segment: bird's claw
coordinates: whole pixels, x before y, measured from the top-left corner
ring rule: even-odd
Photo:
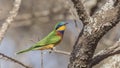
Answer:
[[[51,48],[49,52],[51,54],[53,51],[54,53],[55,48],[56,47],[52,48]]]

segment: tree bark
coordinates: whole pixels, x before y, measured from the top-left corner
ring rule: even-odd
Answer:
[[[84,28],[85,26],[84,31],[81,37],[79,37],[80,39],[81,40],[77,42],[77,45],[74,45],[73,50],[70,57],[70,62],[68,66],[68,68],[91,68],[90,65],[91,60],[92,62],[92,58],[94,54],[94,52],[99,41],[107,32],[117,24],[120,20],[120,0],[108,0],[108,2],[102,7],[106,7],[106,5],[112,6],[108,4],[110,3],[112,4],[111,2],[113,1],[114,4],[113,5],[110,9],[109,7],[106,11],[106,8],[102,8],[91,17],[89,18],[92,19],[92,20],[93,21],[89,20],[88,24],[84,26]],[[73,3],[75,8],[76,8],[76,10],[82,9],[78,7],[80,6],[79,3],[81,4],[81,1],[79,0],[72,0]],[[80,13],[82,12],[78,11],[77,12],[79,16],[80,17],[81,17]],[[80,18],[84,23],[83,19]],[[84,18],[86,18],[85,16]],[[111,14],[112,13],[114,14]]]
[[[92,60],[90,64],[90,68],[91,67],[99,63],[103,60],[107,58],[116,54],[120,54],[120,38],[115,44],[110,47],[103,50],[102,50],[93,56]]]

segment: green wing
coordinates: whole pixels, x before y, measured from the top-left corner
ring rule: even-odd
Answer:
[[[61,39],[61,37],[56,35],[56,33],[57,32],[53,31],[49,34],[47,35],[49,36],[47,36],[43,39],[34,45],[40,47],[45,46],[49,44],[54,44],[60,41]]]

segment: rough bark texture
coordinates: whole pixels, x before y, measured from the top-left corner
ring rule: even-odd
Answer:
[[[68,66],[68,68],[90,68],[90,63],[92,60],[92,58],[94,54],[94,52],[99,41],[107,32],[117,24],[120,20],[120,0],[116,0],[112,0],[113,2],[114,1],[114,4],[112,8],[108,8],[108,10],[104,9],[102,9],[99,11],[100,12],[96,12],[94,16],[93,14],[92,20],[93,19],[95,20],[91,22],[92,21],[89,21],[89,25],[88,23],[85,27],[90,29],[91,30],[86,30],[86,32],[84,28],[84,32],[82,36],[81,38],[80,36],[80,40],[77,45],[76,44],[73,48],[72,54],[71,52],[70,62]],[[81,1],[79,0],[72,0],[72,2],[73,2],[79,16],[81,16],[80,13],[81,15],[81,10],[80,9],[82,8],[78,8],[81,6],[78,4],[81,4]],[[83,22],[84,18],[83,20],[80,18]],[[112,12],[113,14],[110,13]],[[108,1],[112,1],[109,0]],[[80,11],[78,11],[79,9]],[[102,10],[102,13],[101,11],[101,10]]]
[[[85,10],[85,9],[81,1],[79,0],[72,0],[73,3],[75,8],[76,8],[76,11],[79,12],[78,14],[80,21],[81,19],[84,25],[88,24],[88,19],[89,17],[86,11]]]
[[[103,50],[102,50],[95,55],[94,56],[92,59],[91,64],[90,62],[90,67],[91,67],[99,63],[101,63],[99,62],[107,58],[116,54],[120,54],[120,38],[119,41],[118,41],[113,45],[110,47]]]

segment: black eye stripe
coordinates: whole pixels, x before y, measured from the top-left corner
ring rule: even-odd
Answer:
[[[56,30],[60,27],[63,25],[58,25],[56,28]]]
[[[56,29],[60,28],[58,27],[57,25]]]

